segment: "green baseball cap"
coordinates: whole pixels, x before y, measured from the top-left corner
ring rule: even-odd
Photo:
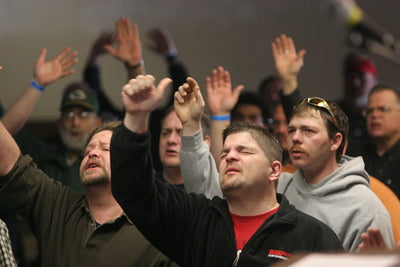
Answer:
[[[63,110],[69,107],[74,106],[84,107],[85,108],[98,113],[99,109],[99,104],[95,92],[87,87],[86,85],[82,84],[74,84],[67,87],[64,92],[62,100],[60,109]]]

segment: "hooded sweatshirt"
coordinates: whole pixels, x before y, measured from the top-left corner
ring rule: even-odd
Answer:
[[[348,156],[343,156],[339,163],[339,168],[317,184],[310,184],[305,181],[302,171],[298,170],[294,173],[282,173],[279,182],[277,191],[285,195],[290,202],[298,209],[322,221],[332,228],[342,242],[343,246],[346,250],[353,251],[357,250],[358,246],[362,241],[361,234],[366,231],[368,227],[375,227],[380,229],[386,242],[388,247],[392,248],[394,244],[390,216],[386,209],[376,195],[369,189],[369,176],[364,168],[364,163],[362,157],[353,158]]]

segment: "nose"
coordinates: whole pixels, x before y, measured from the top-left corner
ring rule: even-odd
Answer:
[[[288,140],[294,143],[301,143],[302,141],[302,136],[301,131],[295,130],[293,130],[289,135]]]
[[[88,152],[88,157],[91,158],[98,158],[99,156],[99,150],[96,148],[93,149]]]
[[[79,116],[76,115],[71,118],[71,122],[73,126],[79,125],[81,121],[79,117]]]
[[[238,153],[236,151],[232,150],[230,150],[225,157],[225,161],[228,163],[235,162],[233,161],[238,161]]]
[[[169,145],[170,144],[179,144],[181,139],[180,134],[175,132],[174,132],[170,134],[167,141]]]

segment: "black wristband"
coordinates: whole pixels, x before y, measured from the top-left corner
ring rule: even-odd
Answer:
[[[126,62],[124,63],[126,68],[129,69],[131,69],[132,70],[137,68],[143,65],[144,63],[143,59],[142,61],[141,59],[138,64],[134,65],[130,65],[127,63]]]

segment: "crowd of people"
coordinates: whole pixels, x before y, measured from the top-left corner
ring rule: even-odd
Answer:
[[[290,260],[295,253],[328,252],[352,252],[394,249],[400,240],[400,182],[396,176],[400,154],[400,93],[394,88],[378,84],[377,71],[372,61],[363,55],[349,54],[344,61],[343,75],[344,83],[343,98],[332,102],[315,96],[302,97],[298,76],[305,62],[305,49],[297,50],[293,39],[283,34],[272,41],[271,47],[277,74],[260,79],[259,91],[245,91],[243,85],[233,86],[229,71],[218,65],[205,80],[206,88],[201,90],[196,79],[189,75],[167,30],[155,28],[149,32],[150,49],[165,59],[170,76],[157,82],[155,77],[146,73],[138,27],[127,18],[117,20],[115,33],[103,33],[94,41],[87,59],[82,80],[64,88],[57,125],[58,134],[52,140],[43,140],[26,129],[25,124],[47,86],[75,72],[73,68],[78,61],[77,52],[67,47],[51,60],[46,58],[47,50],[43,47],[34,65],[33,79],[16,100],[2,112],[0,127],[0,220],[0,251],[0,266],[267,266],[281,260]],[[128,80],[121,90],[123,110],[118,109],[108,98],[102,85],[99,58],[108,53],[125,65]],[[9,220],[17,215],[22,217],[37,239],[39,254],[35,263],[28,263],[24,256],[18,221]]]

